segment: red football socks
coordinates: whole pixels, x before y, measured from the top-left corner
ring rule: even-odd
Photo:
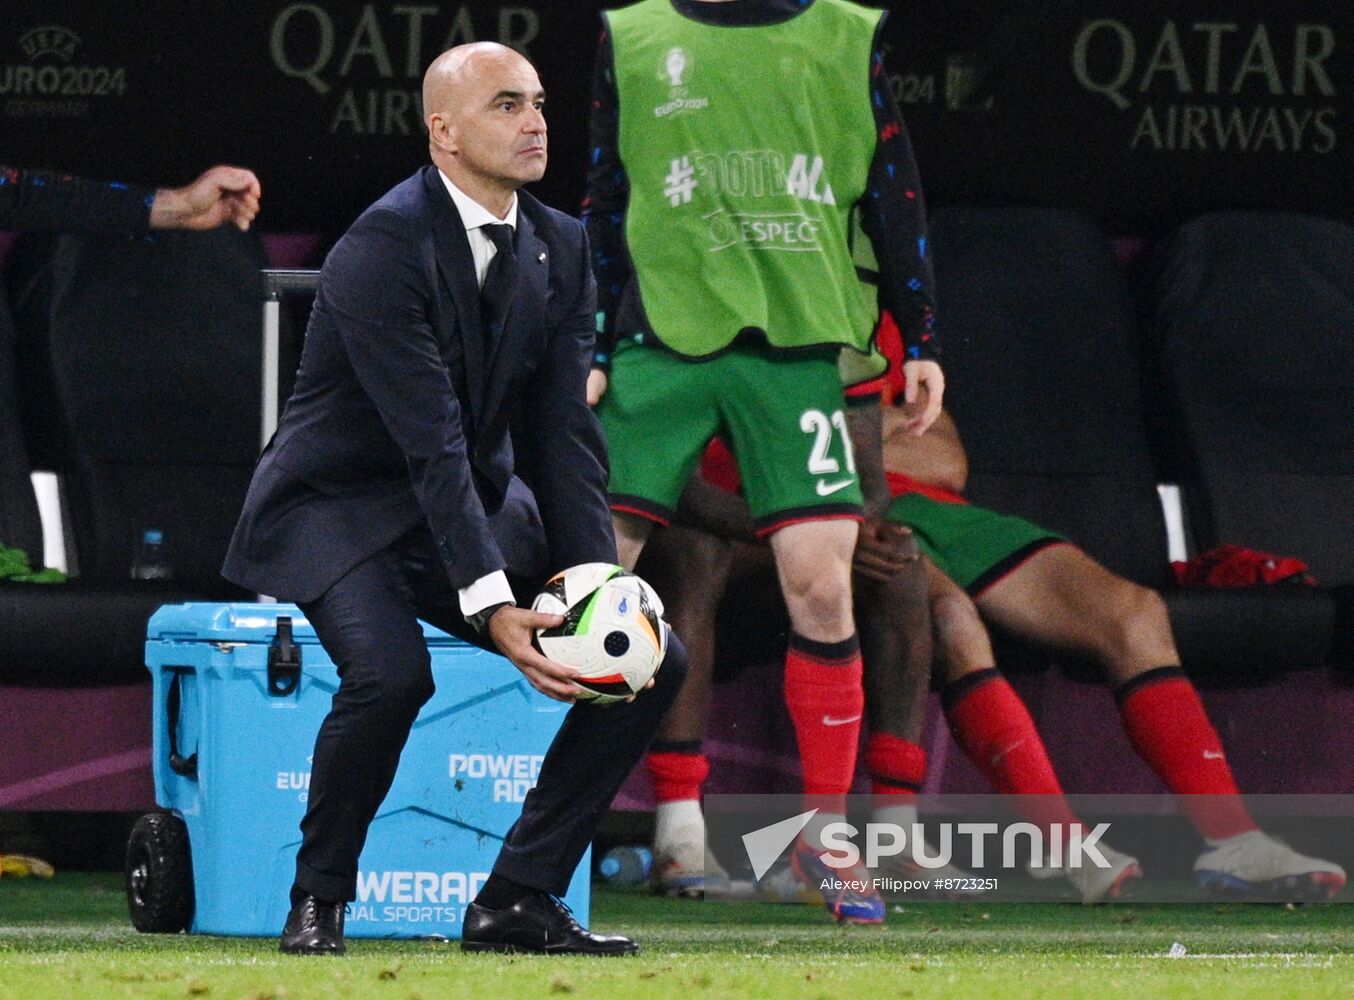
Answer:
[[[821,643],[791,633],[784,678],[785,700],[796,732],[805,794],[817,798],[827,797],[823,806],[849,793],[854,774],[864,705],[861,656],[857,635],[838,643]]]
[[[655,798],[658,803],[700,799],[702,787],[709,773],[709,759],[698,750],[690,751],[672,751],[652,748],[645,758],[646,767],[650,776]]]
[[[1081,823],[1071,809],[1026,706],[996,667],[971,673],[948,685],[942,695],[949,724],[958,744],[998,792],[1020,797],[1017,806],[1029,820],[1046,829],[1051,825]]]
[[[865,750],[865,764],[870,777],[872,794],[893,796],[914,801],[921,788],[926,772],[926,752],[920,745],[885,732],[873,732],[867,740]]]
[[[1180,805],[1203,836],[1216,840],[1257,829],[1238,794],[1236,783],[1216,732],[1195,689],[1179,667],[1161,667],[1137,676],[1117,692],[1123,726],[1133,746],[1172,792],[1183,797]]]

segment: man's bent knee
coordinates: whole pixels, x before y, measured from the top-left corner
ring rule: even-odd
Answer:
[[[771,543],[781,587],[794,629],[805,637],[819,641],[839,641],[849,637],[855,630],[851,601],[851,559],[858,531],[857,522],[846,519],[835,519],[787,526],[772,534]]]
[[[941,637],[964,634],[975,627],[981,628],[982,624],[976,608],[971,599],[961,591],[954,589],[931,595],[930,608],[934,630]]]
[[[1105,645],[1102,656],[1111,672],[1111,679],[1120,681],[1141,671],[1178,662],[1178,656],[1165,602],[1157,592],[1148,588],[1125,582],[1122,595],[1115,603],[1117,614],[1098,631]]]
[[[421,676],[397,674],[383,679],[378,683],[379,697],[386,703],[395,708],[416,714],[433,696],[435,687],[430,675]]]
[[[953,681],[973,671],[992,667],[994,662],[991,644],[984,626],[973,603],[963,591],[953,588],[933,594],[931,600],[932,625],[936,659],[946,680]]]
[[[821,573],[804,578],[782,575],[782,586],[789,615],[796,630],[807,637],[821,641],[836,641],[848,637],[854,630],[849,568],[841,567],[834,573],[832,567],[825,567]]]
[[[858,618],[869,620],[873,627],[914,629],[925,623],[930,613],[930,604],[926,573],[922,562],[918,560],[905,566],[886,581],[858,577],[855,582]]]
[[[337,696],[351,706],[415,713],[433,696],[435,688],[431,673],[430,659],[425,646],[402,657],[390,649],[374,649],[356,654],[363,664],[363,669],[346,671]]]

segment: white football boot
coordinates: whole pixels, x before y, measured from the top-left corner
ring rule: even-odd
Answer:
[[[1143,876],[1137,859],[1102,843],[1096,847],[1109,863],[1109,867],[1103,868],[1089,862],[1075,868],[1068,866],[1063,869],[1064,874],[1080,894],[1084,904],[1092,904],[1110,901],[1119,897],[1128,883]]]
[[[1199,885],[1215,893],[1250,898],[1330,899],[1345,886],[1346,873],[1338,864],[1300,854],[1259,829],[1216,841],[1210,841],[1207,849],[1195,860],[1194,871]]]
[[[701,899],[708,894],[712,897],[729,894],[730,877],[707,848],[705,823],[698,800],[659,803],[655,812],[656,826],[653,844],[653,865],[650,876],[651,887],[654,893],[671,897]]]

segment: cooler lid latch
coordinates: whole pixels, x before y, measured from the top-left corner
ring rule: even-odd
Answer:
[[[274,696],[283,697],[292,694],[298,686],[301,672],[301,649],[293,641],[292,620],[290,616],[279,616],[276,623],[277,630],[273,640],[269,646],[267,662],[267,683],[269,693]]]

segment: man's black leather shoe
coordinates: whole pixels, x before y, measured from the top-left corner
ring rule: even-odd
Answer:
[[[599,935],[582,928],[566,905],[554,897],[541,893],[531,893],[507,909],[493,911],[472,902],[467,909],[462,928],[462,950],[469,952],[491,951],[498,952],[554,954],[579,954],[608,956],[635,954],[639,949],[635,942],[625,937]]]
[[[339,955],[345,953],[344,934],[344,903],[331,903],[322,901],[306,894],[293,905],[287,919],[280,941],[280,950],[285,953],[303,955]]]

